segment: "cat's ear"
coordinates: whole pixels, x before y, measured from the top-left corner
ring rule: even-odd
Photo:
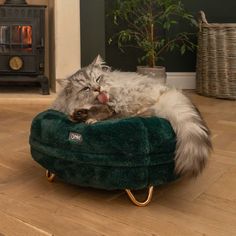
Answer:
[[[91,64],[93,66],[98,66],[102,67],[103,64],[104,66],[105,62],[99,54],[98,54],[96,58],[95,58]]]
[[[107,66],[106,63],[100,55],[97,55],[97,56],[91,64],[92,66],[99,67],[105,72],[107,72],[111,71],[111,67]]]
[[[68,84],[69,80],[67,79],[56,79],[57,83],[62,87],[64,87]]]

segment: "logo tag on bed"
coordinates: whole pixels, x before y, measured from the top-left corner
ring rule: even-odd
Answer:
[[[82,143],[83,139],[81,134],[74,132],[70,132],[69,135],[69,140],[77,143]]]

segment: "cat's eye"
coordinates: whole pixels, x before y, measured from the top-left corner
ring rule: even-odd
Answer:
[[[111,71],[111,67],[104,65],[102,67],[102,71],[107,72]]]
[[[96,81],[98,84],[103,77],[103,75],[100,75],[96,80]]]
[[[81,90],[83,91],[87,91],[86,92],[90,91],[90,87],[85,87]]]

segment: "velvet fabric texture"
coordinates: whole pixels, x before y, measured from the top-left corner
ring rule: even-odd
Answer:
[[[174,175],[174,155],[176,143],[176,136],[169,122],[163,119],[155,117],[145,118],[134,117],[130,118],[109,120],[96,123],[92,125],[88,125],[83,123],[72,123],[65,114],[52,110],[47,110],[36,116],[32,122],[30,138],[31,153],[34,160],[47,169],[65,181],[77,185],[110,190],[119,189],[142,189],[147,187],[160,185],[174,180],[178,177]]]

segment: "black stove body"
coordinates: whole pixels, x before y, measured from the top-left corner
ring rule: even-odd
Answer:
[[[45,12],[46,6],[28,5],[25,0],[6,0],[4,4],[0,6],[0,82],[40,82],[42,89],[42,94],[49,94],[49,85],[48,78],[44,75],[45,71]]]

